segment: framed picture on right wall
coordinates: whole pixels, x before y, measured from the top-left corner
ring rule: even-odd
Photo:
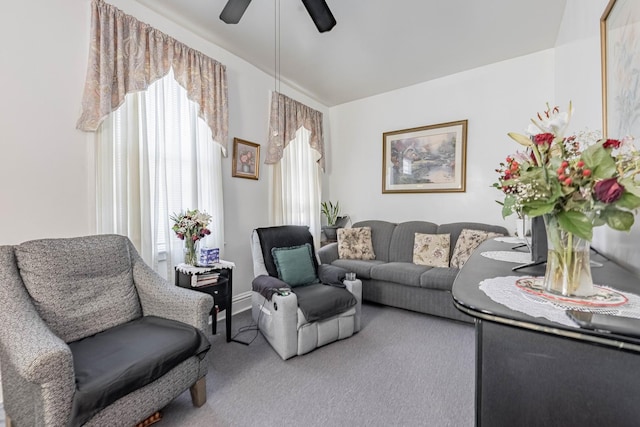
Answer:
[[[603,117],[603,136],[617,139],[629,135],[640,138],[640,2],[636,0],[610,0],[600,20],[601,42]]]

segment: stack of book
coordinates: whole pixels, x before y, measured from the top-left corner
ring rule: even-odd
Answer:
[[[212,285],[217,283],[219,278],[220,274],[219,272],[209,272],[201,274],[193,274],[191,277],[191,287],[198,287]]]

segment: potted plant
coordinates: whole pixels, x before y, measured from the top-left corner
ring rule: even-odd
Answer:
[[[327,225],[322,227],[324,233],[327,240],[333,241],[337,240],[337,229],[344,227],[345,224],[348,217],[344,216],[340,216],[340,209],[339,202],[334,203],[330,201],[326,202],[326,201],[321,203],[321,210],[322,214],[326,217],[327,221]]]

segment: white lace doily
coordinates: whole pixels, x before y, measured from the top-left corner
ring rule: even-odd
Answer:
[[[573,305],[569,307],[558,302],[554,302],[519,289],[514,283],[523,276],[506,276],[487,279],[480,282],[479,288],[491,299],[513,310],[535,317],[542,317],[566,326],[579,327],[564,313],[568,308],[577,309]],[[628,302],[623,305],[614,307],[580,307],[579,309],[585,311],[636,318],[640,318],[640,296],[630,293],[617,290],[603,286],[603,287],[614,290],[628,298]]]
[[[502,237],[496,237],[495,240],[501,242],[512,244],[525,244],[525,240],[521,238],[512,236],[504,236]]]
[[[483,256],[495,260],[515,263],[518,264],[525,264],[531,262],[531,254],[527,252],[505,251],[488,251],[480,253]]]
[[[232,269],[236,266],[233,262],[221,260],[219,262],[207,267],[199,267],[183,263],[178,264],[176,267],[179,271],[185,274],[201,274],[214,269]]]

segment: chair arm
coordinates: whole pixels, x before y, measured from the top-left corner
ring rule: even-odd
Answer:
[[[139,297],[144,315],[153,315],[183,322],[191,325],[206,333],[208,327],[208,319],[214,303],[212,297],[208,294],[179,287],[171,284],[160,276],[145,263],[140,257],[136,256],[133,260],[133,278]]]
[[[259,293],[268,300],[272,300],[272,296],[278,289],[285,288],[290,289],[290,285],[276,277],[265,275],[259,275],[253,279],[252,284],[252,290]]]
[[[321,282],[327,284],[331,284],[335,285],[337,284],[342,285],[345,279],[346,274],[349,273],[347,269],[329,264],[320,264],[318,267],[318,276]]]
[[[18,374],[29,381],[36,383],[42,383],[67,376],[73,383],[73,369],[71,351],[64,341],[55,335],[42,319],[38,313],[23,283],[17,268],[13,248],[9,246],[0,247],[0,301],[4,301],[0,314],[0,339],[3,362],[7,361],[12,364]]]
[[[39,316],[35,309],[27,310],[24,306],[16,310],[8,306],[15,306],[14,301],[10,304],[6,304],[0,312],[0,342],[2,342],[2,364],[9,363],[18,375],[31,383],[40,384],[55,382],[62,384],[70,385],[72,390],[75,383],[71,350],[66,343],[52,332]]]
[[[360,279],[356,279],[352,281],[346,280],[343,282],[346,287],[346,289],[354,295],[357,301],[356,307],[355,330],[357,333],[360,329],[361,306],[362,304],[362,283]]]
[[[330,264],[335,260],[339,259],[338,246],[338,242],[334,242],[321,247],[317,252],[318,256],[320,260],[321,264]]]
[[[70,349],[64,341],[55,335],[40,317],[23,283],[17,268],[13,248],[5,246],[0,248],[0,301],[4,302],[0,314],[0,362],[2,366],[2,378],[4,394],[5,409],[16,413],[13,419],[20,419],[20,405],[27,404],[31,413],[46,414],[47,418],[66,419],[71,410],[71,404],[75,387],[72,355]],[[29,416],[23,413],[22,417]]]

